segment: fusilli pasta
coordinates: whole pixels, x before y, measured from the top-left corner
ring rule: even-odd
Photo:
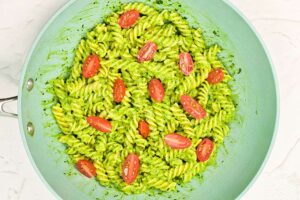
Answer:
[[[235,105],[232,99],[232,91],[228,83],[231,78],[218,56],[221,49],[218,45],[207,47],[200,28],[192,28],[178,12],[165,10],[159,11],[143,3],[130,3],[122,6],[121,10],[112,14],[106,18],[102,24],[98,24],[80,41],[75,53],[70,75],[67,79],[59,78],[52,81],[57,102],[52,108],[53,114],[61,131],[59,141],[67,145],[66,151],[73,162],[83,159],[91,160],[96,170],[96,177],[100,184],[106,186],[112,185],[126,193],[140,193],[152,188],[164,191],[175,190],[177,184],[189,182],[196,174],[203,172],[207,166],[206,162],[197,161],[196,146],[205,138],[210,138],[215,144],[214,152],[228,134],[229,130],[228,124],[235,115]],[[122,164],[130,152],[138,155],[140,160],[140,169],[136,180],[131,184],[126,184],[122,179]],[[206,117],[201,120],[195,119],[186,113],[180,104],[180,96],[184,94],[188,94],[199,102],[206,111]],[[166,145],[163,139],[166,135],[174,132],[178,133],[192,141],[192,145],[185,149],[173,149]],[[97,55],[100,59],[100,68],[96,75],[90,78],[82,77],[82,67],[85,60],[89,55]],[[165,96],[163,102],[154,102],[148,94],[148,82],[155,77],[161,81],[165,89]],[[154,42],[158,48],[153,60],[139,63],[136,58],[140,48],[148,41]],[[123,30],[117,22],[122,13],[135,9],[142,14],[132,27]],[[111,122],[112,126],[110,133],[104,133],[90,126],[86,119],[89,116],[98,116],[106,119]],[[194,68],[189,76],[183,75],[179,69],[179,56],[180,52],[189,52],[194,62]],[[126,86],[126,91],[122,102],[116,103],[113,98],[114,82],[118,78],[123,80]],[[216,68],[224,70],[224,78],[222,82],[217,84],[210,84],[207,80],[209,72]],[[150,130],[149,137],[145,138],[138,133],[139,120],[144,120],[149,124]]]

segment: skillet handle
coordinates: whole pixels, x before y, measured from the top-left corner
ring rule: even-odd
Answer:
[[[6,111],[4,106],[6,106],[4,105],[10,102],[17,101],[18,97],[16,96],[14,96],[12,97],[0,99],[0,116],[12,117],[17,118],[18,116],[18,114],[16,113],[14,113]]]

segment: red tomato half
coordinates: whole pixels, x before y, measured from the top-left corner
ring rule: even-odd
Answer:
[[[124,12],[119,18],[118,22],[121,28],[129,28],[136,22],[140,15],[139,11],[135,10],[129,10],[131,11]]]
[[[181,53],[179,57],[179,66],[181,71],[184,75],[188,76],[193,70],[194,65],[193,62],[191,55],[188,53]]]
[[[123,80],[119,79],[116,79],[114,83],[113,93],[113,97],[115,102],[120,103],[124,97],[126,92],[126,88],[124,83]]]
[[[100,131],[103,132],[108,133],[106,132],[111,132],[112,128],[112,127],[111,123],[107,120],[100,117],[90,116],[87,119],[87,121],[91,126]]]
[[[96,174],[96,169],[93,164],[93,163],[89,162],[91,161],[85,160],[80,160],[78,161],[77,162],[76,166],[78,170],[78,171],[87,177],[90,178],[94,177]]]
[[[124,181],[128,184],[130,184],[135,181],[135,180],[138,175],[140,165],[140,161],[138,156],[135,154],[132,153],[128,155],[123,164],[122,169],[122,176]]]
[[[208,80],[208,83],[212,84],[216,84],[220,82],[224,79],[224,73],[222,69],[218,68],[215,69],[211,71],[210,72],[208,75],[207,82]]]
[[[151,60],[154,56],[157,50],[157,45],[155,43],[151,42],[147,42],[139,51],[137,56],[138,62],[142,62]]]
[[[191,97],[187,95],[182,95],[180,99],[182,105],[184,110],[192,116],[197,119],[201,119],[205,117],[206,116],[206,112],[198,102],[199,101],[197,101]]]
[[[159,102],[163,101],[164,95],[165,95],[164,90],[164,88],[160,80],[156,79],[152,79],[149,84],[148,86],[148,90],[150,95],[154,101]]]
[[[100,61],[97,55],[91,55],[87,57],[83,65],[82,72],[83,77],[88,78],[90,78],[97,74],[98,71],[100,67]]]
[[[196,151],[197,157],[200,162],[204,162],[208,160],[213,150],[214,146],[214,144],[210,139],[206,138],[202,140],[199,144]]]
[[[185,137],[175,133],[171,133],[173,134],[169,134],[164,137],[165,143],[169,146],[174,149],[184,149],[190,147],[192,143],[189,139]]]
[[[147,122],[143,121],[139,121],[139,123],[138,127],[140,135],[141,135],[145,138],[147,138],[150,132],[149,124]]]

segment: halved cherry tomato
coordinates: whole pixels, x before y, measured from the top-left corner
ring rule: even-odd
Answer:
[[[167,145],[174,149],[184,149],[190,147],[192,143],[189,139],[185,137],[175,133],[171,133],[173,134],[169,134],[164,137],[164,140]]]
[[[152,79],[149,84],[148,86],[148,90],[150,95],[154,101],[159,102],[161,102],[163,99],[165,94],[164,92],[164,88],[160,80],[156,79]]]
[[[145,121],[139,121],[138,127],[140,135],[141,135],[145,138],[147,138],[150,132],[149,124]]]
[[[184,53],[186,52],[182,53],[181,53],[179,57],[179,66],[182,73],[187,76],[193,71],[193,67],[194,67],[193,61],[191,55],[188,53]]]
[[[197,157],[200,162],[204,162],[208,160],[213,150],[214,146],[214,144],[210,139],[206,138],[202,140],[199,144],[196,151]]]
[[[113,97],[115,102],[120,103],[124,97],[126,92],[126,87],[123,81],[124,80],[118,79],[116,79],[114,83],[113,93]]]
[[[147,42],[139,51],[137,56],[138,62],[142,62],[151,60],[154,56],[157,50],[157,45],[155,43],[151,42]]]
[[[78,160],[76,166],[76,167],[80,173],[81,173],[87,177],[90,178],[94,177],[96,174],[96,169],[93,164],[93,163],[89,162],[91,161],[85,160]]]
[[[98,71],[100,67],[100,60],[97,55],[91,55],[87,57],[83,65],[82,72],[82,73],[85,78],[90,78],[97,74]]]
[[[224,79],[224,73],[222,69],[221,68],[217,68],[209,72],[207,79],[208,83],[212,84],[216,84],[220,82]]]
[[[139,11],[135,10],[129,10],[131,11],[124,12],[119,18],[118,22],[121,28],[128,28],[130,27],[136,22],[140,15]]]
[[[138,156],[135,154],[132,153],[128,155],[125,160],[122,167],[122,175],[123,179],[127,184],[131,184],[135,180],[138,175],[140,165],[140,161]]]
[[[182,95],[180,98],[180,100],[184,110],[192,116],[197,119],[201,119],[205,117],[206,116],[206,112],[202,106],[196,100],[191,97],[187,95]]]
[[[106,132],[111,132],[112,128],[112,127],[111,123],[107,120],[100,117],[93,116],[89,116],[87,119],[87,121],[91,126],[100,131],[103,132],[108,133]]]

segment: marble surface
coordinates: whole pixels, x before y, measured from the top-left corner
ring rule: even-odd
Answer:
[[[300,133],[298,126],[300,119],[300,106],[298,106],[300,99],[300,55],[300,0],[262,0],[254,2],[253,0],[230,0],[252,23],[262,37],[272,57],[276,70],[279,82],[280,94],[281,114],[278,134],[270,158],[258,179],[242,198],[244,200],[260,199],[269,200],[289,200],[300,199]],[[48,19],[53,15],[55,11],[67,2],[67,0],[30,0],[26,1],[14,0],[0,0],[0,86],[0,98],[11,96],[17,94],[17,85],[22,64],[29,49],[34,39]],[[16,119],[0,117],[0,200],[23,200],[54,200],[54,196],[49,192],[35,173],[26,155],[18,129],[18,123]],[[15,110],[17,105],[11,105],[10,109]]]

